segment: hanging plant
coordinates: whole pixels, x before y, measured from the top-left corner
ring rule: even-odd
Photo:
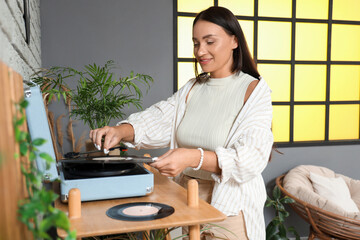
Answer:
[[[21,171],[25,178],[27,194],[28,197],[20,201],[18,210],[19,216],[19,220],[25,224],[32,233],[35,239],[52,239],[48,233],[49,229],[53,227],[60,228],[66,231],[68,235],[65,240],[76,240],[76,231],[70,231],[70,223],[66,214],[53,206],[53,203],[59,196],[51,190],[48,190],[42,185],[43,173],[38,170],[36,166],[35,160],[37,156],[41,157],[46,163],[46,169],[50,169],[50,164],[56,164],[49,154],[43,152],[39,153],[37,147],[43,145],[46,140],[38,138],[32,140],[29,133],[20,129],[25,122],[26,118],[25,113],[25,109],[28,105],[28,101],[24,100],[17,104],[16,105],[17,113],[14,119],[15,140],[19,145],[20,153],[15,153],[16,158],[23,157],[20,158],[21,164]],[[28,156],[28,161],[25,161],[25,156]]]

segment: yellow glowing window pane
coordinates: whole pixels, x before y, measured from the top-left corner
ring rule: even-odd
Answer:
[[[282,17],[291,18],[292,14],[292,0],[259,0],[259,16],[276,17]]]
[[[327,60],[327,24],[315,23],[296,23],[296,33],[295,56],[295,60]]]
[[[273,106],[273,116],[272,129],[274,136],[274,141],[277,142],[287,142],[289,141],[290,127],[290,107],[288,106]]]
[[[330,72],[330,101],[353,100],[357,101],[360,100],[360,65],[332,65]]]
[[[192,58],[193,56],[193,50],[192,31],[192,26],[194,18],[192,17],[178,17],[178,57],[181,58]]]
[[[333,0],[333,19],[338,20],[349,20],[360,21],[360,1],[358,0]]]
[[[180,89],[184,84],[190,80],[190,79],[195,77],[194,68],[194,63],[190,62],[178,62],[178,89]]]
[[[325,140],[325,105],[295,105],[294,108],[294,141],[310,141]]]
[[[326,65],[295,65],[294,96],[295,101],[326,101]]]
[[[359,105],[330,105],[329,121],[329,140],[353,139],[359,139]]]
[[[331,56],[331,60],[336,61],[360,61],[360,25],[352,25],[332,24],[332,35]],[[360,12],[358,8],[357,11]]]
[[[290,60],[291,52],[291,23],[285,22],[279,22],[259,21],[258,26],[259,31],[258,34],[258,59],[284,60]]]
[[[324,19],[328,19],[328,10],[329,0],[296,0],[296,17],[299,18]]]
[[[290,65],[280,64],[258,64],[258,69],[260,74],[269,85],[272,91],[271,95],[272,101],[290,101],[290,80],[291,72],[290,74],[291,67]]]
[[[178,0],[177,2],[178,12],[188,12],[197,13],[211,6],[213,6],[214,2],[213,0],[200,0],[202,1],[196,0],[198,1],[190,0]]]
[[[251,55],[253,56],[253,42],[254,26],[254,22],[252,21],[243,20],[239,20],[239,23],[242,29],[246,39]]]
[[[219,6],[225,7],[229,9],[234,15],[238,15],[253,16],[254,14],[254,0],[219,0],[218,2]]]

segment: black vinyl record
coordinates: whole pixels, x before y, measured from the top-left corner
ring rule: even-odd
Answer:
[[[106,214],[111,218],[119,220],[130,221],[146,221],[164,218],[174,213],[174,208],[168,205],[159,203],[151,202],[137,202],[133,203],[130,203],[118,205],[111,208],[107,210]]]
[[[75,163],[67,163],[62,166],[64,166],[64,170],[71,174],[75,176],[86,177],[99,177],[118,176],[124,174],[125,174],[131,171],[136,167],[135,163],[114,164],[100,163],[88,163],[84,164],[73,162]]]

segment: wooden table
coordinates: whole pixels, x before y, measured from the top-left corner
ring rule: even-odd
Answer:
[[[195,206],[192,207],[187,204],[187,191],[182,187],[166,177],[162,176],[156,171],[154,171],[154,192],[148,196],[141,197],[85,202],[81,203],[81,218],[70,218],[71,230],[77,229],[77,237],[84,237],[106,235],[131,232],[148,231],[146,230],[161,229],[182,226],[191,226],[198,227],[199,224],[223,221],[226,216],[206,202],[200,199],[197,207]],[[172,215],[164,218],[150,221],[124,221],[112,219],[106,215],[106,211],[110,208],[116,205],[133,202],[154,202],[166,204],[174,207],[175,211]],[[55,202],[55,206],[68,214],[68,204],[61,203],[59,199]],[[66,232],[58,228],[58,235],[63,238],[66,237]]]

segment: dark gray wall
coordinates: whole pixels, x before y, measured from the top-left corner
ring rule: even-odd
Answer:
[[[79,0],[75,1],[71,0],[58,1],[54,0],[41,0],[42,62],[44,67],[55,65],[64,65],[79,68],[86,64],[95,62],[100,64],[109,59],[115,60],[121,68],[121,72],[127,73],[131,70],[149,74],[154,77],[155,82],[148,94],[144,98],[144,108],[160,100],[165,99],[172,94],[173,74],[173,32],[172,25],[173,17],[172,0]],[[274,185],[274,179],[294,167],[301,164],[311,164],[329,167],[335,171],[360,180],[359,167],[360,145],[355,146],[305,147],[279,149],[284,155],[275,153],[272,160],[262,175],[270,191]],[[289,225],[294,225],[303,236],[307,235],[309,226],[292,212],[289,221]],[[65,111],[63,104],[53,104],[50,108],[58,115]],[[270,221],[274,215],[271,209],[265,209],[266,222]],[[81,134],[86,128],[79,122],[75,127],[77,135]],[[149,152],[155,156],[165,151],[154,150]],[[131,109],[126,112],[131,113],[135,109]],[[66,151],[70,151],[68,145]]]
[[[82,69],[84,65],[91,63],[103,64],[110,59],[114,60],[118,65],[117,76],[127,76],[131,70],[152,76],[155,81],[150,90],[143,98],[143,108],[148,107],[154,103],[171,96],[173,89],[173,72],[172,49],[173,43],[172,20],[172,1],[166,0],[147,1],[135,0],[79,0],[75,1],[69,0],[62,1],[46,0],[41,2],[41,12],[42,48],[44,52],[42,53],[43,67],[55,66],[70,66],[77,69]],[[55,117],[67,112],[63,103],[55,103],[50,106],[50,110],[54,111]],[[82,122],[76,122],[74,128],[75,134],[79,137],[84,131],[89,132],[88,128],[83,126]],[[70,144],[64,142],[64,152],[71,151]],[[147,151],[154,155],[159,155],[165,151]],[[133,113],[135,109],[125,109],[125,114]],[[64,130],[67,123],[64,118],[63,125]],[[75,82],[69,85],[75,87]],[[118,122],[114,120],[112,124]]]

